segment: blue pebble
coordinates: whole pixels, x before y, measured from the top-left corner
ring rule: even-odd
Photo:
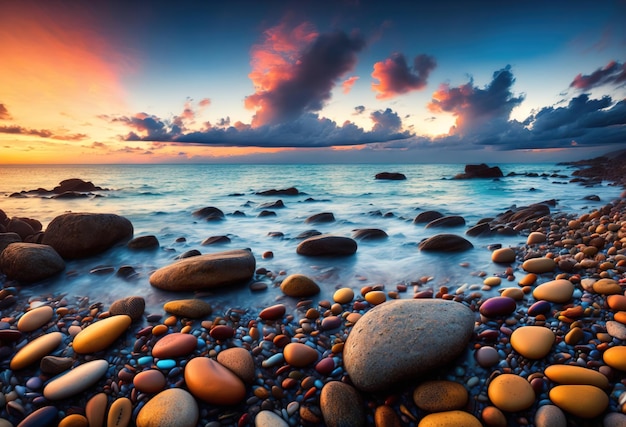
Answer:
[[[31,390],[38,390],[42,385],[42,380],[38,377],[30,377],[26,383],[26,387],[27,387]]]
[[[321,390],[323,388],[324,384],[320,379],[318,379],[314,382],[314,386],[318,389]]]
[[[284,358],[283,353],[277,353],[262,362],[262,366],[263,368],[267,368],[272,367],[283,362]]]
[[[251,339],[253,338],[248,335],[247,335],[243,337],[242,340],[247,343],[251,343],[253,340]]]
[[[176,365],[176,361],[171,359],[161,359],[163,360],[159,360],[156,364],[157,368],[165,370],[171,369],[175,367]]]
[[[336,376],[342,374],[343,370],[343,368],[341,367],[337,367],[331,372],[330,376]]]
[[[198,348],[202,348],[206,347],[206,343],[203,339],[199,338],[197,340],[197,346]]]
[[[153,363],[153,358],[150,356],[143,356],[137,360],[137,363],[141,366],[148,365]]]

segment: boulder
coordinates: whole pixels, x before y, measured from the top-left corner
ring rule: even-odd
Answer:
[[[21,219],[17,218],[12,218],[8,223],[6,227],[7,231],[18,234],[23,241],[25,239],[29,236],[35,234],[35,230],[31,226],[31,225]]]
[[[423,223],[429,223],[444,216],[443,214],[437,211],[431,211],[426,211],[422,212],[415,217],[413,221],[414,224]]]
[[[323,212],[321,213],[315,214],[308,217],[305,221],[305,223],[323,223],[334,222],[335,218],[332,212]]]
[[[8,245],[0,255],[0,268],[7,277],[23,282],[35,282],[55,275],[62,271],[65,267],[65,263],[61,257],[51,246],[31,243],[23,243],[19,242]]]
[[[22,240],[18,234],[16,233],[11,232],[8,232],[4,233],[0,233],[0,255],[2,252],[6,247],[12,243],[21,242]]]
[[[216,221],[221,220],[225,218],[224,213],[219,208],[213,207],[207,207],[197,210],[192,213],[193,216],[199,218],[209,221]]]
[[[159,242],[156,236],[152,235],[145,235],[147,236],[142,236],[134,238],[128,242],[127,247],[134,250],[148,250],[155,249],[159,248]]]
[[[96,186],[91,182],[87,181],[77,178],[71,178],[62,181],[51,191],[57,194],[60,194],[68,192],[78,192],[82,193],[94,191],[99,191],[103,190],[103,188]]]
[[[388,234],[384,231],[380,229],[368,228],[363,229],[357,229],[353,230],[353,238],[357,240],[377,240],[384,239],[388,238]]]
[[[279,195],[294,196],[301,194],[297,188],[293,187],[288,187],[290,188],[276,190],[278,189],[273,189],[262,191],[256,192],[255,194],[263,196],[275,196]]]
[[[472,243],[460,236],[452,234],[438,234],[420,242],[418,248],[423,251],[434,251],[451,252],[468,250],[473,248]]]
[[[466,224],[465,219],[461,216],[454,215],[450,216],[446,216],[430,221],[424,228],[448,227],[462,226]]]
[[[93,213],[66,213],[55,218],[51,221],[46,230],[42,243],[53,247],[63,258],[68,259],[82,258],[98,254],[107,250],[116,244],[129,240],[133,234],[133,226],[129,220],[115,214]]]
[[[312,256],[345,256],[354,254],[357,250],[357,242],[351,238],[324,234],[311,237],[301,242],[297,247],[296,252],[301,255]]]
[[[255,270],[256,262],[251,252],[247,250],[232,250],[217,253],[201,255],[183,259],[165,267],[159,269],[152,274],[149,279],[151,285],[157,288],[170,291],[193,291],[203,289],[208,289],[244,283],[252,279]]]
[[[465,166],[464,173],[458,174],[453,178],[457,179],[462,179],[485,178],[499,178],[504,176],[501,170],[498,166],[490,167],[483,163],[484,164],[472,165],[469,164]]]
[[[404,174],[396,172],[382,172],[375,175],[375,179],[380,180],[406,180],[406,176]]]
[[[434,370],[452,362],[464,352],[474,330],[475,314],[466,306],[458,302],[436,299],[415,299],[411,300],[391,300],[375,307],[363,315],[354,326],[345,343],[343,354],[344,367],[353,383],[358,389],[369,392],[389,389],[399,383],[416,380],[424,376],[432,374]]]

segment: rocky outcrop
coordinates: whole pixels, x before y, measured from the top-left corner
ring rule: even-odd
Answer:
[[[267,196],[277,196],[281,195],[290,196],[295,196],[301,194],[297,188],[293,187],[288,187],[290,188],[282,189],[273,189],[262,191],[257,192],[255,193],[256,195]]]
[[[498,166],[490,167],[483,163],[484,164],[472,165],[469,164],[465,166],[464,173],[455,175],[454,179],[463,179],[486,178],[499,178],[504,176],[501,170]]]
[[[380,180],[406,180],[406,176],[404,174],[397,172],[382,172],[375,175],[375,179]]]

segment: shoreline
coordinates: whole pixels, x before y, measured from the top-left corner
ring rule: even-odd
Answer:
[[[355,322],[378,304],[381,290],[388,301],[399,295],[400,299],[429,298],[455,301],[472,309],[477,321],[471,338],[457,362],[437,370],[435,377],[463,385],[468,394],[467,402],[458,409],[489,425],[502,425],[501,414],[509,425],[541,425],[536,418],[539,407],[549,402],[548,393],[556,384],[543,374],[547,366],[574,363],[602,373],[610,379],[608,408],[589,420],[568,415],[566,419],[579,425],[592,425],[616,414],[624,422],[625,373],[604,363],[601,356],[608,348],[624,346],[625,340],[607,334],[606,321],[613,321],[616,310],[607,305],[607,295],[596,292],[586,279],[612,279],[624,295],[626,284],[626,246],[622,246],[626,229],[626,200],[619,199],[579,218],[547,215],[524,224],[523,232],[544,234],[545,241],[515,247],[515,261],[502,264],[500,283],[460,289],[428,289],[428,277],[414,281],[412,297],[410,289],[390,285],[363,290],[352,289],[356,295],[346,302],[322,301],[316,305],[303,299],[295,308],[273,320],[242,307],[224,308],[224,314],[215,312],[195,320],[180,315],[173,318],[166,313],[141,313],[142,321],[133,323],[112,346],[92,355],[76,355],[69,343],[84,328],[111,317],[110,307],[101,302],[84,300],[75,306],[61,296],[50,296],[40,301],[20,301],[18,288],[5,287],[6,293],[15,297],[15,303],[2,310],[4,329],[14,330],[18,319],[28,306],[48,305],[55,309],[52,317],[40,329],[25,333],[13,342],[3,339],[2,416],[15,424],[36,409],[52,406],[57,409],[54,423],[70,414],[87,415],[87,400],[81,397],[62,400],[56,405],[40,395],[45,383],[50,377],[33,368],[13,371],[5,368],[19,347],[44,332],[61,332],[64,344],[54,353],[72,359],[72,364],[77,366],[99,356],[110,362],[105,377],[86,390],[89,398],[103,392],[108,396],[106,406],[131,404],[132,414],[127,425],[132,425],[154,392],[139,392],[133,381],[140,372],[151,370],[163,372],[166,382],[160,389],[177,388],[186,389],[184,374],[187,359],[207,356],[214,359],[226,348],[245,348],[252,357],[254,380],[245,384],[245,396],[234,405],[208,404],[193,393],[199,413],[197,425],[253,425],[260,411],[278,411],[286,423],[307,425],[332,424],[348,414],[355,420],[364,420],[372,426],[379,411],[386,414],[377,425],[416,425],[430,413],[444,412],[420,409],[411,394],[423,380],[414,380],[391,392],[356,392],[354,399],[333,411],[321,397],[323,389],[328,382],[340,382],[355,390],[343,364],[342,351]],[[535,397],[530,408],[511,412],[493,405],[487,392],[496,372],[522,375],[533,387]],[[555,341],[548,355],[535,361],[511,349],[510,340],[513,331],[524,326],[542,326],[554,331]],[[198,346],[184,356],[174,357],[175,365],[169,368],[159,367],[158,360],[145,361],[161,337],[182,332],[196,336]],[[555,280],[569,280],[576,289],[566,303],[550,303],[550,309],[531,316],[528,311],[535,301],[531,294],[538,285]],[[492,318],[479,312],[487,299],[482,292],[491,289],[517,289],[503,292],[517,297],[514,310],[497,312]],[[297,368],[298,362],[285,363],[284,349],[288,343],[303,343],[317,352],[316,360]],[[555,267],[552,271],[533,273],[522,268],[523,261],[536,258],[554,259]],[[499,355],[496,364],[483,366],[474,359],[482,347],[494,348]],[[566,340],[573,324],[579,326],[583,338],[571,346]],[[522,280],[536,274],[537,282],[521,285]],[[337,324],[332,328],[322,325],[329,317]],[[604,244],[589,242],[602,235]],[[264,426],[278,421],[265,413],[270,420]]]

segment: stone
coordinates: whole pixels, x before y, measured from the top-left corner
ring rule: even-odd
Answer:
[[[334,292],[333,297],[333,301],[339,304],[346,304],[352,302],[352,301],[354,297],[354,292],[351,288],[343,287],[345,288],[341,288]]]
[[[29,342],[16,353],[11,360],[10,367],[13,370],[18,370],[23,369],[39,361],[58,347],[63,342],[63,334],[60,332],[50,332],[35,339]]]
[[[114,342],[129,328],[132,322],[130,316],[124,315],[118,315],[102,319],[89,325],[76,335],[72,343],[72,346],[75,352],[81,354],[93,353],[107,349]]]
[[[12,243],[16,243],[22,241],[21,237],[16,233],[10,232],[0,232],[0,255],[4,249],[9,245]]]
[[[481,413],[481,417],[485,426],[486,427],[507,427],[508,425],[507,420],[505,416],[502,411],[494,406],[486,406]]]
[[[588,419],[597,417],[608,407],[609,403],[608,395],[604,391],[597,387],[590,385],[559,385],[551,389],[549,393],[549,397],[552,402],[561,409],[575,416]]]
[[[365,313],[354,326],[345,343],[343,354],[344,367],[357,388],[366,391],[384,390],[399,382],[415,380],[432,371],[453,361],[463,352],[474,330],[474,313],[467,307],[457,302],[435,299],[414,299],[412,300],[392,300],[379,305]]]
[[[90,427],[89,422],[86,417],[80,414],[75,413],[66,416],[59,422],[58,427]]]
[[[240,347],[232,347],[220,351],[217,356],[217,361],[222,365],[229,369],[239,377],[243,381],[247,384],[253,383],[255,379],[255,366],[253,358],[251,354],[247,349]]]
[[[532,406],[535,400],[535,393],[529,382],[525,378],[512,374],[500,374],[489,383],[488,390],[488,395],[490,400],[498,409],[509,412],[516,412],[524,410]]]
[[[559,407],[555,405],[543,405],[537,409],[534,420],[536,427],[567,427],[567,420],[565,415]]]
[[[347,237],[324,234],[316,236],[309,237],[298,244],[296,251],[298,254],[308,256],[346,256],[353,255],[357,250],[358,245],[356,241]]]
[[[49,306],[41,306],[28,311],[18,320],[17,329],[22,332],[30,332],[35,330],[39,328],[49,322],[52,318],[54,314],[54,310]]]
[[[556,264],[554,260],[550,258],[541,257],[537,258],[532,258],[525,261],[522,265],[522,269],[530,273],[540,274],[550,272],[555,270]]]
[[[231,338],[235,335],[235,330],[231,326],[227,325],[215,325],[210,329],[209,333],[212,338],[218,341],[222,341]]]
[[[28,222],[22,220],[18,218],[12,218],[8,223],[6,227],[8,232],[15,233],[19,235],[21,240],[25,240],[31,235],[35,234],[35,231]]]
[[[140,296],[130,296],[125,298],[119,299],[113,302],[110,307],[109,311],[113,316],[118,315],[128,315],[133,322],[140,320],[144,312],[145,308],[145,299]]]
[[[56,375],[67,370],[71,368],[73,364],[73,359],[69,357],[61,357],[53,356],[49,355],[42,358],[40,364],[40,368],[44,373],[52,375]]]
[[[475,354],[478,364],[482,367],[487,368],[495,365],[500,361],[500,356],[497,350],[493,347],[487,346],[483,346],[478,349]]]
[[[63,180],[59,184],[59,185],[53,188],[52,192],[57,194],[61,194],[69,191],[76,192],[84,192],[99,191],[103,191],[104,189],[98,186],[95,186],[92,182],[83,180],[79,178],[71,178]]]
[[[64,259],[71,259],[89,257],[103,252],[117,244],[129,240],[133,234],[133,226],[128,219],[114,214],[98,213],[67,213],[56,217],[50,223],[46,229],[42,243],[52,246]]]
[[[175,332],[166,335],[159,339],[152,348],[152,356],[161,359],[169,359],[188,355],[196,349],[197,345],[197,338],[192,335]]]
[[[609,307],[610,308],[615,311],[626,311],[626,296],[624,295],[609,295],[606,299],[607,303]]]
[[[255,417],[254,423],[255,427],[289,427],[289,424],[285,421],[277,414],[269,410],[261,410]]]
[[[178,316],[191,319],[200,319],[209,316],[212,312],[212,306],[208,303],[202,300],[195,298],[189,299],[175,300],[165,303],[163,307],[166,312]]]
[[[108,369],[109,365],[108,361],[101,359],[97,359],[77,366],[63,374],[55,377],[48,382],[43,391],[44,397],[50,400],[60,400],[68,398],[80,393],[92,386],[104,376]]]
[[[439,218],[441,218],[445,215],[437,211],[424,211],[419,214],[414,218],[413,223],[415,224],[424,223],[428,223]]]
[[[357,229],[353,231],[352,238],[356,240],[379,240],[388,238],[388,234],[384,231],[380,229],[370,228],[366,228],[364,229]]]
[[[593,291],[599,294],[606,295],[623,295],[624,291],[621,287],[614,279],[603,278],[598,280],[593,283]]]
[[[205,357],[195,357],[188,362],[185,367],[184,372],[185,383],[193,396],[210,404],[217,405],[234,405],[239,403],[245,399],[246,393],[245,385],[242,380],[227,368],[212,359]]]
[[[376,408],[374,415],[374,423],[376,427],[402,427],[400,419],[396,413],[394,409],[389,406],[385,405],[381,405]]]
[[[151,285],[157,288],[169,291],[195,291],[245,283],[252,279],[256,265],[256,260],[249,250],[232,250],[196,256],[180,260],[170,265],[160,268],[150,276],[149,280]]]
[[[202,246],[216,245],[220,245],[230,243],[231,239],[227,236],[223,235],[218,235],[220,236],[211,236],[203,240],[201,243]]]
[[[381,304],[386,301],[386,296],[384,292],[382,291],[371,291],[366,293],[364,297],[366,301],[373,305],[377,305]]]
[[[555,334],[548,328],[541,326],[525,326],[515,329],[511,335],[510,340],[511,345],[516,352],[529,359],[541,359],[548,355],[556,339]]]
[[[603,359],[606,364],[615,369],[622,371],[626,371],[626,346],[615,346],[611,347],[604,351],[603,355]]]
[[[4,249],[0,255],[0,269],[8,278],[23,282],[36,282],[54,276],[62,271],[65,267],[65,262],[61,257],[51,246],[33,243],[25,243],[17,242],[9,245]]]
[[[473,248],[472,243],[460,236],[452,234],[438,234],[424,240],[419,243],[418,248],[422,251],[431,251],[452,252],[469,250]]]
[[[134,250],[149,250],[158,249],[160,245],[158,240],[156,236],[152,235],[145,235],[147,236],[142,236],[134,238],[127,243],[127,248]]]
[[[280,288],[285,295],[298,298],[314,296],[320,292],[319,286],[310,278],[301,274],[293,274],[286,277],[281,283]]]
[[[362,399],[358,392],[350,385],[337,381],[329,381],[324,385],[320,394],[320,406],[325,424],[328,427],[359,426],[364,426],[366,422],[364,406]]]
[[[128,427],[132,414],[132,410],[133,408],[132,403],[129,398],[123,397],[119,397],[114,400],[110,407],[108,411],[107,418],[107,427]]]
[[[595,370],[574,365],[549,365],[544,371],[544,375],[548,377],[552,381],[564,385],[592,385],[604,389],[608,388],[609,384],[608,378],[603,374]]]
[[[428,223],[425,227],[426,228],[449,227],[463,226],[467,223],[463,217],[455,215],[450,216],[445,216],[434,220]]]
[[[105,416],[108,404],[108,400],[107,395],[103,392],[102,392],[95,395],[88,400],[85,407],[85,414],[88,420],[90,427],[104,427],[105,423]]]
[[[505,288],[501,290],[501,296],[505,297],[509,297],[515,300],[516,301],[521,301],[523,300],[525,295],[523,290],[521,288],[517,288],[509,287],[510,288]]]
[[[537,244],[545,242],[547,239],[545,234],[540,232],[531,232],[528,237],[527,240],[526,244],[529,245]]]
[[[288,187],[290,188],[282,189],[273,189],[256,192],[255,194],[265,196],[273,196],[280,195],[295,196],[301,194],[297,188],[293,187]]]
[[[487,164],[482,163],[480,164],[467,164],[464,169],[464,173],[455,175],[454,179],[463,179],[486,178],[496,178],[503,177],[503,174],[501,170],[498,166],[489,167]]]
[[[182,388],[169,388],[159,393],[153,397],[142,407],[137,416],[136,423],[136,427],[196,427],[199,417],[199,410],[197,402],[191,394]]]
[[[538,300],[543,300],[555,303],[565,303],[571,300],[574,290],[574,285],[569,280],[563,279],[557,279],[538,285],[533,291],[533,297]]]
[[[19,424],[18,427],[48,427],[57,426],[58,409],[53,406],[44,406],[27,415]]]
[[[318,213],[310,216],[306,218],[304,222],[308,224],[323,223],[325,223],[334,222],[335,220],[333,213],[329,212],[321,212],[323,213]]]
[[[460,426],[469,427],[483,427],[480,421],[470,413],[458,410],[448,411],[430,414],[421,419],[417,427],[456,427]]]
[[[617,412],[610,412],[604,416],[603,421],[602,427],[626,427],[626,414]]]
[[[218,208],[214,207],[205,207],[200,209],[193,212],[192,215],[195,217],[209,221],[221,220],[225,218],[223,211]]]
[[[163,374],[157,369],[149,369],[139,373],[134,376],[133,380],[133,384],[136,389],[142,392],[149,393],[157,393],[163,390],[166,384],[166,380]]]
[[[443,380],[426,381],[418,385],[413,392],[413,400],[417,407],[428,412],[440,412],[449,411],[457,409],[462,409],[467,403],[469,396],[467,391],[463,385],[453,381]]]
[[[616,321],[607,321],[605,325],[607,333],[612,337],[616,338],[620,340],[626,340],[626,325]]]
[[[465,234],[472,237],[487,236],[491,235],[493,232],[488,222],[483,222],[475,225],[466,230]]]
[[[516,301],[510,297],[502,296],[488,298],[482,303],[479,309],[480,314],[484,316],[489,318],[502,316],[506,316],[514,312],[517,307]]]
[[[516,254],[513,248],[499,248],[492,252],[491,258],[493,262],[498,263],[509,264],[515,262],[516,258]]]
[[[380,172],[375,175],[375,179],[378,180],[406,180],[406,176],[404,174],[397,172]]]
[[[319,356],[318,351],[302,343],[288,343],[283,350],[283,354],[286,362],[290,365],[297,368],[307,366],[313,364],[318,360]]]
[[[286,307],[282,304],[277,304],[264,309],[259,313],[259,317],[263,320],[276,320],[281,318],[285,315],[286,311]]]

